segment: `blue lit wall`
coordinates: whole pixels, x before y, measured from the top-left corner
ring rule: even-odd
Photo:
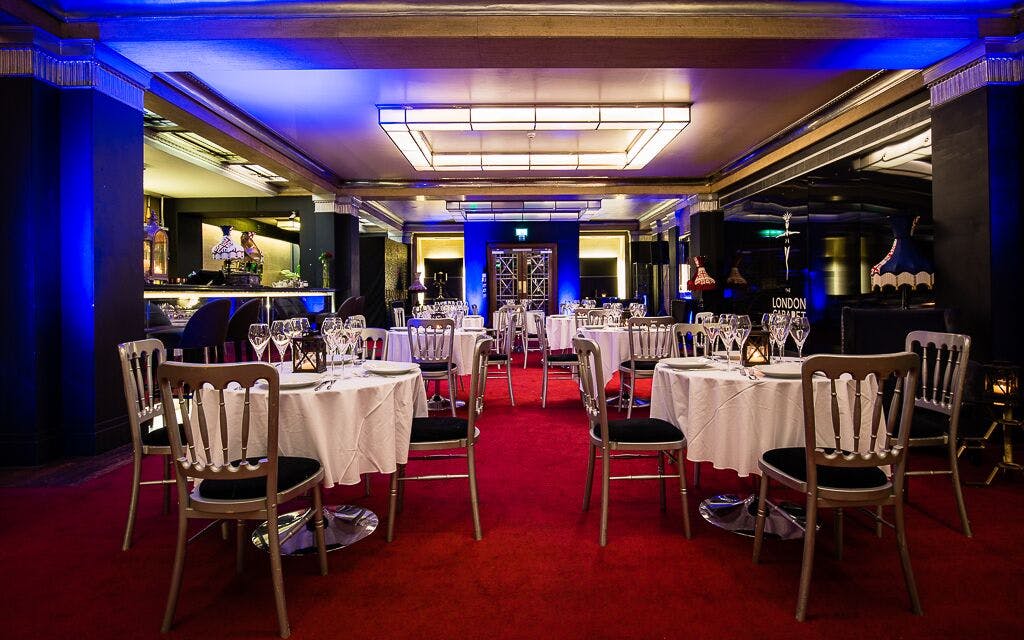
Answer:
[[[574,222],[537,222],[531,223],[491,222],[468,222],[464,226],[466,293],[468,305],[477,304],[482,314],[488,315],[487,300],[483,294],[481,277],[487,272],[487,244],[517,243],[515,228],[528,228],[527,243],[555,243],[557,247],[557,288],[556,303],[569,299],[579,298],[579,224]],[[488,287],[494,286],[488,281]]]

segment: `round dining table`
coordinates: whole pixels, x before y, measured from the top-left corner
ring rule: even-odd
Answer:
[[[579,329],[579,335],[596,342],[600,350],[602,367],[603,381],[606,385],[610,382],[622,362],[629,360],[630,356],[629,339],[627,328],[621,327],[587,328],[583,327]]]
[[[681,430],[686,438],[686,457],[695,463],[709,462],[717,469],[731,469],[743,477],[759,473],[758,462],[763,453],[775,448],[804,446],[803,392],[801,378],[769,377],[756,367],[743,368],[734,363],[730,367],[717,363],[694,369],[673,369],[663,362],[656,365],[651,392],[650,417],[667,421]],[[745,534],[752,532],[756,497],[716,496],[701,503],[701,513],[710,523]],[[766,531],[778,537],[795,538],[802,536],[801,508],[787,506],[778,509],[772,504]],[[836,389],[841,419],[850,422],[856,397],[854,380],[838,380]],[[870,428],[873,385],[868,383],[862,396],[862,427]],[[832,424],[829,402],[815,402],[815,416],[817,424]],[[830,383],[825,377],[814,377],[815,395],[824,394],[828,398]],[[828,429],[819,429],[816,439],[819,446],[835,446]],[[841,441],[844,448],[853,450],[852,436]]]
[[[573,349],[572,341],[576,334],[576,322],[574,317],[570,315],[556,314],[545,317],[545,327],[549,348],[554,350]]]
[[[540,319],[544,317],[544,312],[539,310],[530,310],[526,312],[527,333],[533,334],[537,334],[537,325]],[[498,328],[499,321],[498,318],[499,311],[492,312],[492,328]]]
[[[359,484],[364,473],[395,473],[399,465],[407,463],[413,418],[428,416],[426,395],[418,367],[410,367],[409,372],[397,375],[376,375],[359,366],[348,365],[331,376],[329,372],[322,375],[319,383],[291,388],[295,374],[283,373],[279,402],[278,447],[281,455],[318,459],[324,471],[324,486]],[[325,532],[329,550],[343,548],[371,534],[379,522],[375,513],[362,507],[351,505],[325,506]],[[311,508],[280,515],[279,532],[284,555],[300,555],[315,552],[313,534],[306,525],[312,517]],[[265,384],[258,384],[251,390],[250,449],[256,451],[266,448],[267,418],[267,393]],[[246,392],[227,389],[223,397],[229,428],[239,429]],[[253,542],[257,547],[268,549],[266,523],[253,534]],[[220,438],[218,429],[210,429],[211,449],[220,448]],[[209,390],[208,407],[217,407],[215,391]],[[231,456],[241,457],[240,451],[228,451]],[[229,434],[229,441],[240,442]]]
[[[452,361],[457,367],[459,375],[470,375],[475,343],[479,336],[485,335],[483,330],[455,329],[453,340],[453,346]],[[392,361],[407,362],[412,361],[408,332],[404,329],[391,329],[388,333],[388,338],[385,359]]]

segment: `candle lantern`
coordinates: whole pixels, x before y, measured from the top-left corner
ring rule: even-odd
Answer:
[[[984,391],[987,399],[996,405],[1003,406],[1015,404],[1018,400],[1019,390],[1020,367],[1007,362],[996,362],[984,366]]]
[[[770,364],[770,341],[768,333],[764,331],[752,331],[744,344],[741,356],[741,364],[745,367],[760,365]]]
[[[326,343],[321,335],[313,333],[307,333],[292,340],[293,371],[297,373],[322,373],[326,371],[327,365]]]

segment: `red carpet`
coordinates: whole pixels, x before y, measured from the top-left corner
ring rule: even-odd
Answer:
[[[1021,637],[1023,619],[1017,607],[1024,593],[1024,499],[1020,479],[1000,479],[993,487],[965,489],[976,537],[967,540],[959,532],[948,480],[914,478],[908,524],[911,551],[925,616],[910,615],[892,532],[879,541],[868,527],[848,519],[844,561],[834,561],[829,528],[820,535],[807,623],[793,619],[800,560],[801,542],[768,542],[760,566],[750,564],[751,540],[709,527],[696,512],[700,498],[727,490],[748,493],[753,482],[705,466],[701,487],[690,491],[694,538],[685,540],[677,499],[662,514],[655,482],[612,483],[608,547],[598,547],[599,482],[590,513],[581,513],[587,436],[584,415],[571,382],[553,382],[548,409],[539,408],[540,369],[514,370],[518,407],[510,409],[503,383],[491,381],[478,451],[483,540],[474,542],[465,480],[409,484],[394,543],[384,543],[387,478],[374,477],[374,496],[364,501],[358,486],[328,490],[326,502],[367,504],[381,516],[382,527],[367,540],[330,555],[330,576],[319,577],[314,558],[285,559],[285,583],[294,638],[726,638],[827,636],[831,638]],[[174,539],[174,516],[160,516],[159,489],[144,489],[133,550],[119,551],[128,499],[129,467],[123,467],[75,487],[0,490],[3,624],[5,638],[157,638],[168,586]],[[276,637],[276,624],[266,556],[253,549],[244,575],[235,576],[233,544],[209,534],[191,545],[173,638],[227,638]],[[965,474],[975,479],[987,470],[965,464]],[[622,465],[653,469],[653,461],[628,461]],[[434,469],[457,465],[433,462]]]

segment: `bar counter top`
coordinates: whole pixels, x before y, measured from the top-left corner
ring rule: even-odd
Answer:
[[[221,285],[193,285],[169,284],[167,285],[147,285],[144,289],[144,299],[156,299],[186,297],[262,297],[330,296],[334,294],[335,289],[307,287],[303,288],[262,286],[258,287],[244,287]]]

